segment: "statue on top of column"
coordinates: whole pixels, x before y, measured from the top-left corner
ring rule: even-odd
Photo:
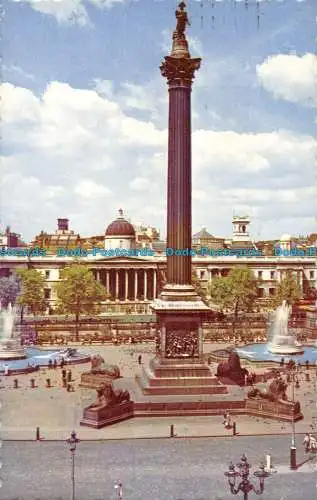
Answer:
[[[190,27],[190,24],[187,13],[184,9],[186,8],[185,1],[184,3],[183,1],[179,3],[178,8],[175,13],[177,21],[177,24],[175,34],[180,38],[185,38],[185,34],[186,26],[189,25]]]

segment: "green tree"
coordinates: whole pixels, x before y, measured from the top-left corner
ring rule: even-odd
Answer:
[[[254,276],[253,272],[248,267],[242,266],[238,266],[229,272],[228,276],[215,278],[211,283],[209,292],[212,300],[215,304],[219,306],[222,312],[227,311],[234,313],[233,331],[235,330],[235,326],[240,312],[252,311],[253,307],[258,295],[258,282]]]
[[[61,272],[61,276],[62,280],[56,285],[56,289],[58,300],[57,306],[60,312],[65,314],[69,313],[75,315],[75,329],[76,341],[79,341],[79,319],[82,314],[98,313],[100,302],[106,300],[109,296],[106,290],[95,278],[93,274],[86,265],[74,264],[64,268]]]
[[[32,313],[34,317],[39,314],[45,311],[46,305],[44,294],[45,278],[38,270],[32,269],[18,269],[16,272],[17,276],[21,279],[22,285],[22,291],[17,299],[17,303],[23,306],[23,307],[27,307],[28,311]]]
[[[282,304],[284,299],[289,305],[292,305],[299,300],[302,296],[301,290],[300,286],[294,276],[293,276],[291,271],[286,273],[286,274],[281,281],[280,281],[276,290],[276,294],[272,300],[272,307],[276,308],[277,307]]]
[[[21,291],[21,281],[17,275],[13,275],[9,277],[2,277],[0,280],[0,301],[2,307],[7,308],[11,302],[12,307],[16,302],[18,296]]]

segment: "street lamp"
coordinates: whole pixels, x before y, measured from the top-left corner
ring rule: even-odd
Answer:
[[[247,457],[243,453],[240,463],[236,465],[240,471],[236,471],[233,463],[231,462],[229,465],[229,470],[223,474],[228,478],[228,483],[232,494],[236,495],[240,492],[244,494],[243,499],[248,500],[248,494],[253,491],[258,495],[262,494],[264,490],[264,480],[271,474],[265,470],[265,466],[262,464],[257,471],[252,474],[259,479],[259,490],[249,481],[250,467],[251,467],[247,460]],[[236,487],[236,481],[238,477],[242,479]]]
[[[296,443],[295,422],[294,416],[295,394],[295,366],[292,370],[291,374],[292,390],[292,401],[293,405],[292,410],[292,435],[290,453],[290,469],[292,470],[296,470],[297,468],[296,447]],[[296,381],[297,387],[299,386],[298,378]]]
[[[71,453],[72,463],[72,472],[71,476],[72,484],[72,500],[75,500],[75,456],[76,446],[79,441],[74,430],[73,432],[72,430],[70,438],[66,440],[69,444],[69,449]]]

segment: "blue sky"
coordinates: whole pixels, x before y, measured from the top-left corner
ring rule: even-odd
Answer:
[[[167,115],[167,88],[158,67],[171,46],[171,35],[175,27],[174,11],[178,3],[173,0],[33,0],[15,1],[5,0],[3,30],[3,111],[2,132],[3,174],[1,178],[1,221],[30,240],[42,230],[54,231],[57,217],[70,217],[71,228],[83,235],[102,234],[121,206],[132,222],[157,226],[164,237],[166,222]],[[254,238],[276,238],[283,233],[306,234],[316,230],[315,126],[316,122],[316,61],[314,57],[316,26],[314,0],[298,2],[294,0],[250,2],[247,10],[243,2],[187,1],[191,24],[188,35],[192,56],[202,56],[202,65],[193,86],[193,232],[205,226],[214,235],[230,237],[232,214],[248,214],[252,217],[251,233]]]

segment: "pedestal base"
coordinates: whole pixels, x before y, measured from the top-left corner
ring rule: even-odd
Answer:
[[[198,360],[193,359],[189,360],[163,359],[155,358],[150,361],[149,367],[143,367],[143,374],[135,377],[143,393],[147,395],[184,395],[221,394],[227,394],[227,390],[226,386],[222,385],[216,377],[213,377],[208,366]]]
[[[261,399],[247,399],[245,408],[248,415],[259,416],[263,418],[271,418],[291,422],[295,422],[304,418],[300,410],[300,405],[297,403],[288,403],[272,402],[267,400]]]
[[[98,373],[84,372],[86,373],[82,373],[81,378],[80,387],[95,389],[101,388],[102,386],[107,385],[115,379],[108,374],[102,373]]]
[[[88,408],[84,409],[83,419],[80,421],[80,425],[94,428],[98,429],[133,417],[133,402],[129,401],[116,405],[97,410],[95,410]]]

